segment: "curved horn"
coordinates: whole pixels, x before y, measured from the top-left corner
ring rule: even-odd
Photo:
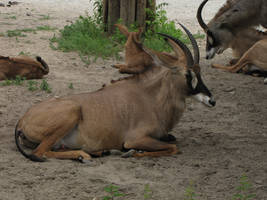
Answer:
[[[160,33],[156,33],[158,34],[165,37],[170,39],[174,41],[184,52],[186,56],[187,64],[190,67],[192,67],[194,63],[194,61],[191,53],[187,46],[178,39],[173,37],[166,34]]]
[[[184,26],[180,23],[179,24],[184,30],[188,36],[191,42],[193,48],[194,54],[194,65],[199,64],[199,56],[200,58],[199,48],[197,43],[195,39],[189,30]]]
[[[203,28],[206,33],[208,29],[208,27],[203,20],[202,15],[202,10],[204,6],[207,2],[209,0],[204,0],[200,5],[197,12],[197,18],[199,25]]]

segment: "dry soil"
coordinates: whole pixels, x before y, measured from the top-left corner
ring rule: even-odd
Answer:
[[[177,145],[183,153],[171,157],[149,158],[130,158],[124,159],[117,156],[109,156],[95,159],[91,164],[83,164],[73,161],[52,159],[43,163],[37,163],[27,160],[17,151],[14,141],[14,128],[17,121],[31,105],[53,96],[59,96],[96,90],[109,81],[120,76],[117,71],[109,66],[116,61],[111,59],[104,61],[100,59],[89,65],[82,62],[77,53],[67,53],[52,50],[49,45],[49,39],[62,28],[87,12],[92,13],[92,4],[87,0],[23,0],[20,4],[9,7],[0,7],[0,32],[5,34],[9,30],[29,28],[46,25],[58,28],[54,31],[39,31],[35,33],[26,33],[27,37],[0,37],[0,55],[9,56],[14,56],[22,52],[32,55],[39,55],[48,62],[51,71],[46,78],[53,91],[49,94],[40,90],[32,92],[28,90],[26,86],[0,86],[0,200],[34,200],[75,199],[84,200],[101,199],[107,194],[103,189],[110,184],[118,186],[120,191],[127,196],[114,199],[123,199],[136,200],[145,199],[145,194],[149,194],[147,199],[168,200],[179,200],[186,199],[185,194],[191,187],[197,195],[194,199],[203,200],[230,200],[234,194],[238,193],[236,189],[240,182],[240,177],[245,174],[252,184],[252,190],[246,192],[256,194],[256,200],[267,200],[267,104],[266,100],[267,92],[267,86],[263,84],[263,79],[245,75],[228,73],[210,68],[211,62],[204,60],[204,54],[205,40],[199,40],[201,51],[201,67],[204,80],[217,100],[217,106],[211,109],[189,99],[187,103],[187,109],[181,121],[171,133],[177,137]],[[183,23],[194,32],[201,31],[195,19],[196,10],[201,0],[167,0],[170,4],[167,8],[167,13],[170,18]],[[214,0],[209,2],[205,10],[205,19],[209,20],[224,1]],[[212,62],[227,64],[231,56],[228,51],[216,57]],[[74,89],[69,89],[70,82],[74,85]]]

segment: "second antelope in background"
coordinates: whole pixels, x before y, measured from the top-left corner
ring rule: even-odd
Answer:
[[[224,69],[224,70],[235,73],[241,71],[251,74],[255,73],[259,73],[266,77],[267,69],[267,60],[265,59],[267,56],[267,34],[249,26],[249,22],[245,21],[240,21],[240,24],[234,26],[234,25],[238,19],[242,20],[241,16],[246,15],[250,16],[252,12],[256,12],[253,10],[249,10],[249,6],[253,1],[248,4],[247,5],[245,0],[233,1],[235,0],[228,0],[226,4],[222,7],[208,25],[205,24],[201,16],[202,10],[204,6],[208,0],[204,0],[198,9],[197,16],[199,23],[204,30],[207,34],[206,49],[206,58],[209,59],[213,58],[216,52],[219,54],[230,47],[233,51],[233,58],[230,62],[230,66],[225,66],[217,64],[213,64],[214,68]],[[260,17],[255,18],[259,20],[253,21],[253,23],[258,23],[262,22]],[[257,0],[256,3],[260,3]],[[265,82],[267,80],[265,77]],[[264,1],[261,3],[264,4]],[[243,10],[240,8],[244,8]]]
[[[253,26],[261,25],[267,28],[267,1],[263,0],[228,0],[225,4],[216,14],[210,22],[207,25],[202,18],[202,12],[203,8],[208,1],[209,0],[204,0],[200,5],[197,12],[197,18],[200,25],[206,33],[207,37],[206,44],[206,59],[212,59],[216,53],[219,54],[229,47],[234,49],[239,57],[246,51],[254,44],[259,40],[263,39],[264,36],[259,36],[250,28]],[[243,38],[244,45],[238,42],[238,44],[234,44],[236,40],[242,41]]]
[[[39,79],[43,77],[45,75],[49,73],[49,68],[45,61],[40,57],[38,55],[35,60],[27,56],[8,57],[0,56],[0,80],[11,79],[17,78],[15,77],[17,76],[24,77],[27,79]]]
[[[151,57],[151,63],[149,68],[143,72],[131,77],[117,81],[97,91],[58,98],[49,99],[31,107],[19,121],[15,130],[15,140],[17,147],[22,154],[27,158],[34,161],[42,161],[46,158],[75,159],[82,160],[90,160],[92,155],[99,155],[105,150],[127,150],[134,149],[132,156],[138,157],[149,156],[165,156],[177,154],[178,150],[175,144],[167,143],[174,138],[168,134],[175,126],[179,121],[185,109],[186,102],[186,98],[193,97],[199,101],[210,107],[216,106],[212,95],[203,82],[201,78],[199,63],[199,50],[196,42],[189,31],[185,29],[193,45],[194,51],[194,60],[190,51],[181,41],[166,35],[165,36],[175,52],[179,55],[179,60],[177,59],[171,69],[163,65],[159,62],[158,55],[147,49],[143,49],[143,53]],[[23,145],[34,149],[30,154],[26,152]],[[145,151],[141,153],[134,150],[140,150]]]

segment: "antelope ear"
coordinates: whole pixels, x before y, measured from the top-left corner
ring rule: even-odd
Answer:
[[[118,28],[122,34],[126,36],[128,39],[129,33],[129,32],[126,26],[119,24],[115,24],[114,26],[118,27]]]

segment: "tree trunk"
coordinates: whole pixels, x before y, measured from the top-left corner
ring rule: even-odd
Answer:
[[[136,21],[138,25],[138,26],[143,27],[145,27],[146,14],[146,10],[143,8],[147,8],[147,0],[137,0],[136,13]]]
[[[146,20],[152,21],[154,19],[153,15],[148,15],[146,9],[150,9],[152,11],[150,12],[155,12],[156,0],[103,0],[103,21],[105,25],[105,29],[108,33],[112,33],[114,30],[114,24],[118,22],[119,20],[123,21],[121,23],[129,27],[131,24],[135,24],[141,27],[145,28],[146,24]]]
[[[113,32],[114,28],[114,24],[117,22],[120,17],[120,1],[118,0],[109,0],[108,11],[108,32]]]

